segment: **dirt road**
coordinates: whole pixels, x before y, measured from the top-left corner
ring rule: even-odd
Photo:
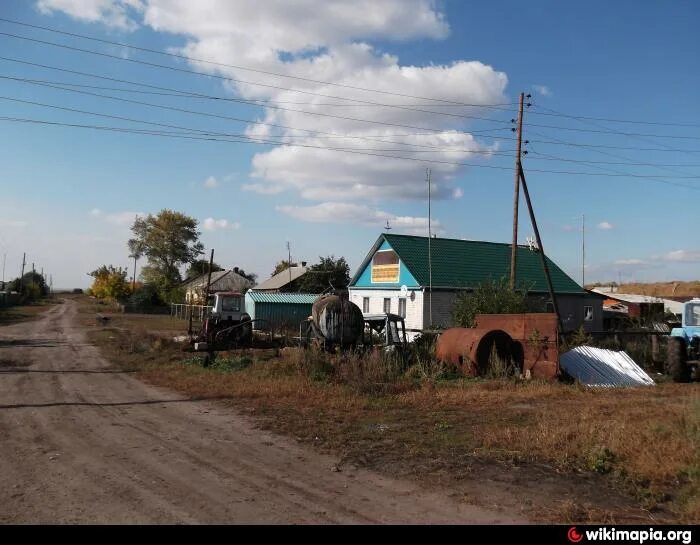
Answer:
[[[405,523],[442,522],[477,523],[522,522],[514,516],[463,504],[448,496],[423,490],[413,483],[394,480],[361,470],[334,471],[336,460],[301,447],[292,440],[255,429],[251,421],[214,401],[192,401],[170,391],[150,387],[108,364],[75,323],[76,303],[68,301],[49,310],[39,321],[0,327],[0,523],[27,523]]]

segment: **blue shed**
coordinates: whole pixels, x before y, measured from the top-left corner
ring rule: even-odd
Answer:
[[[308,318],[311,314],[313,302],[318,298],[318,294],[298,293],[280,293],[260,292],[250,289],[245,295],[245,305],[246,311],[253,320],[260,319],[268,320],[269,325],[261,322],[253,324],[254,329],[263,329],[270,326],[274,328],[289,327],[294,329],[298,328],[300,323]]]

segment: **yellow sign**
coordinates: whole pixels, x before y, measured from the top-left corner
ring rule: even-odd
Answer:
[[[371,283],[399,283],[399,264],[388,264],[386,265],[372,265]]]

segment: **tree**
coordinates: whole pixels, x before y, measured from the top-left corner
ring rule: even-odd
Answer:
[[[189,280],[208,273],[209,269],[209,260],[205,259],[199,259],[191,263],[185,274],[186,280]],[[224,270],[221,266],[214,262],[212,265],[212,272]]]
[[[46,295],[48,292],[48,287],[44,278],[40,273],[30,271],[25,273],[22,278],[18,277],[7,283],[6,289],[20,293],[20,288],[23,295],[27,298],[33,300]]]
[[[102,266],[88,274],[95,279],[90,289],[90,294],[100,299],[117,300],[124,299],[130,292],[130,285],[127,279],[127,268],[116,268],[111,265],[102,265]]]
[[[271,275],[272,276],[274,276],[279,273],[288,269],[290,264],[291,263],[287,260],[282,260],[278,262],[277,262]]]
[[[325,257],[319,257],[319,263],[312,265],[307,272],[300,278],[299,287],[299,291],[310,293],[320,293],[331,288],[336,289],[346,289],[350,280],[350,269],[348,264],[344,257],[336,258],[332,255]]]
[[[462,327],[474,327],[476,314],[497,314],[520,313],[536,310],[528,297],[528,289],[524,287],[514,290],[510,290],[508,278],[504,277],[498,281],[488,280],[480,284],[471,292],[463,292],[458,295],[453,311],[453,319],[456,325]]]
[[[168,301],[170,291],[181,282],[180,267],[185,264],[192,263],[203,253],[203,245],[199,240],[198,221],[179,212],[166,209],[159,211],[157,216],[149,215],[144,218],[137,218],[131,228],[135,237],[127,241],[131,255],[141,256],[145,255],[149,262],[142,270],[142,275],[146,283],[156,286],[162,298]]]

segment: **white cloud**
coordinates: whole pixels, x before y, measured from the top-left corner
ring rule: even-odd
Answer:
[[[202,221],[202,225],[204,229],[208,231],[212,231],[228,229],[240,229],[240,223],[236,222],[230,222],[225,219],[216,219],[209,217]]]
[[[203,184],[205,188],[209,189],[213,189],[217,187],[218,187],[219,184],[217,179],[213,176],[209,176],[204,182]]]
[[[552,93],[549,87],[545,85],[532,85],[532,89],[536,91],[539,94],[546,97],[551,97]]]
[[[277,210],[297,219],[304,221],[316,223],[354,223],[377,228],[383,228],[388,221],[393,230],[406,233],[427,236],[428,232],[428,217],[400,216],[366,206],[352,203],[332,202],[325,202],[311,206],[276,206]],[[441,233],[442,229],[438,220],[432,219],[431,224],[434,232]]]
[[[613,264],[620,266],[631,266],[646,265],[648,262],[644,260],[640,259],[633,258],[631,259],[626,259],[616,260]]]
[[[90,212],[90,215],[94,217],[99,217],[102,213],[102,211],[101,210],[97,208],[93,208]]]
[[[680,262],[700,262],[700,251],[686,250],[677,250],[666,253],[662,258],[667,261]]]
[[[109,213],[104,215],[104,219],[109,223],[116,225],[127,225],[131,226],[135,220],[136,216],[144,216],[145,214],[141,212],[124,211],[124,212]]]
[[[613,229],[613,225],[610,223],[606,221],[604,221],[599,223],[598,223],[597,227],[601,230],[609,230]]]
[[[29,224],[28,223],[27,221],[20,220],[16,220],[0,219],[0,226],[5,227],[25,227]]]
[[[56,11],[61,11],[75,18],[85,22],[100,22],[106,25],[120,30],[129,31],[135,30],[138,25],[130,15],[143,11],[144,6],[141,0],[39,0],[36,5],[42,14],[50,14]]]
[[[466,168],[455,163],[487,159],[499,145],[464,132],[469,127],[467,118],[431,114],[430,107],[408,109],[359,105],[340,109],[332,105],[340,100],[305,93],[317,93],[386,104],[409,104],[427,101],[409,96],[433,98],[476,105],[505,102],[506,74],[476,60],[459,60],[448,64],[420,66],[402,65],[397,57],[377,50],[368,43],[372,40],[399,41],[414,39],[441,39],[447,36],[450,28],[436,3],[430,0],[296,0],[267,0],[254,5],[245,0],[204,0],[197,2],[162,0],[143,0],[143,10],[122,10],[157,31],[184,35],[187,44],[176,52],[192,57],[230,65],[225,66],[192,61],[192,65],[201,72],[218,74],[238,80],[224,86],[244,98],[284,102],[284,107],[316,114],[332,114],[356,119],[340,119],[265,107],[259,121],[351,137],[333,138],[303,130],[272,128],[268,125],[249,124],[245,132],[251,137],[280,140],[284,144],[256,153],[252,161],[251,180],[244,189],[266,194],[291,192],[314,201],[402,199],[425,199],[424,168],[429,165],[433,169],[434,198],[456,198],[459,193],[451,184],[456,174]],[[454,114],[487,116],[482,109],[466,106],[449,110]],[[360,88],[402,93],[405,97],[364,91]],[[315,149],[328,146],[356,151],[352,153]],[[124,2],[102,0],[118,11]],[[288,79],[263,72],[293,75],[301,79]],[[40,0],[59,9],[60,0]],[[255,86],[240,80],[266,84],[282,88]],[[256,68],[259,73],[232,66]],[[327,82],[354,87],[340,87],[323,83]],[[430,158],[443,163],[427,163]]]
[[[452,197],[455,199],[459,199],[463,197],[464,193],[464,191],[459,187],[455,187],[452,193]]]

